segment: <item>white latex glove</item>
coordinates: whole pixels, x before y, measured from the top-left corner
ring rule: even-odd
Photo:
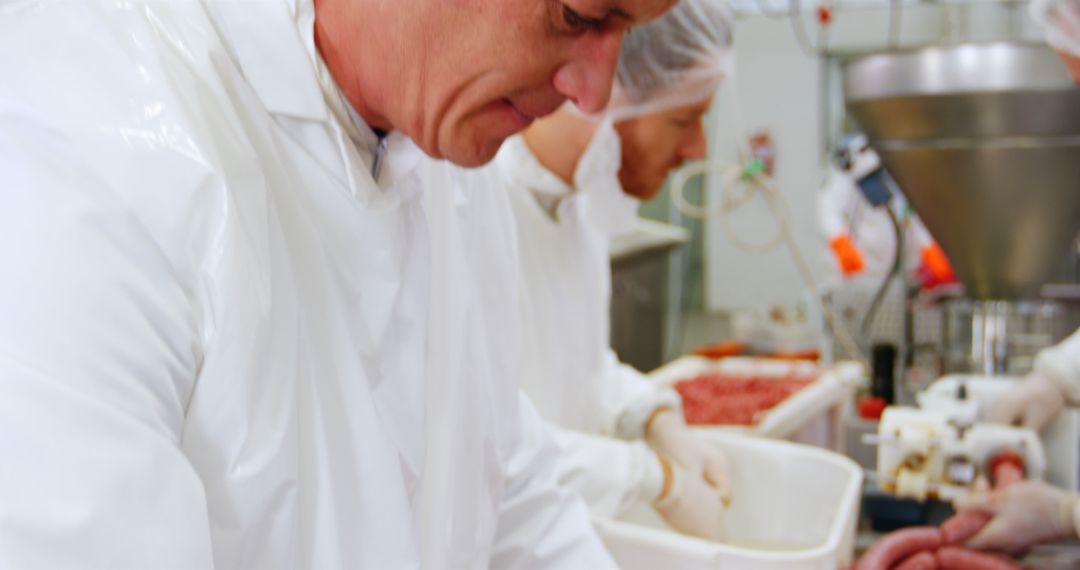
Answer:
[[[987,512],[994,515],[988,524],[967,542],[967,546],[978,549],[1001,551],[1012,554],[1025,551],[1035,545],[1062,539],[1076,534],[1074,512],[1077,506],[1078,495],[1061,490],[1041,481],[1024,481],[999,490],[969,493],[957,499],[953,504],[958,511],[975,510]]]
[[[724,503],[718,491],[698,474],[691,473],[667,457],[658,454],[663,465],[666,478],[665,493],[654,502],[654,506],[661,516],[674,528],[683,533],[714,541],[722,541],[725,535],[724,516]]]
[[[651,419],[646,431],[646,439],[650,446],[660,454],[671,459],[689,474],[703,479],[717,491],[725,503],[730,502],[730,488],[727,457],[720,449],[706,441],[697,434],[690,430],[678,413],[665,409],[655,414]]]
[[[664,410],[653,416],[647,428],[646,439],[665,464],[666,491],[655,503],[656,509],[674,528],[688,534],[712,540],[721,540],[724,534],[723,520],[725,507],[731,498],[726,455],[690,430],[678,414],[670,410]]]
[[[1036,372],[1032,372],[1020,382],[997,399],[989,412],[989,420],[996,423],[1015,425],[1039,431],[1055,418],[1058,413],[1066,406],[1066,396],[1057,384]]]

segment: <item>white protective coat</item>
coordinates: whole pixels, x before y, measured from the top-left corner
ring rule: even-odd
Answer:
[[[1080,405],[1080,329],[1063,341],[1052,347],[1041,351],[1035,360],[1034,371],[1056,383],[1061,388],[1070,404],[1074,406]]]
[[[1044,26],[1047,41],[1055,49],[1063,53],[1070,54],[1075,57],[1080,57],[1080,0],[1033,0],[1029,5],[1030,13],[1034,20]]]
[[[578,504],[554,486],[550,446],[505,374],[515,366],[514,338],[480,352],[482,340],[456,338],[448,321],[463,310],[473,322],[487,318],[461,289],[483,279],[479,253],[435,246],[448,260],[472,260],[468,268],[432,261],[427,226],[421,195],[422,165],[434,166],[406,138],[393,134],[379,184],[370,176],[375,138],[365,126],[348,128],[335,118],[334,97],[317,81],[310,1],[186,1],[15,0],[0,9],[0,316],[0,568],[464,568],[603,567],[610,564]],[[445,373],[447,351],[457,352],[462,373]]]
[[[870,203],[849,174],[834,169],[829,173],[826,183],[820,191],[817,203],[819,225],[828,241],[839,235],[848,235],[863,256],[866,267],[853,278],[874,287],[879,286],[882,279],[893,270],[896,242],[895,230],[884,208],[892,208],[898,217],[902,218],[907,207],[906,199],[896,194],[888,205],[875,207]],[[905,253],[904,266],[909,272],[919,266],[922,249],[932,243],[932,239],[918,217],[912,213],[904,227]],[[840,269],[834,257],[830,255],[830,263],[839,275]]]
[[[597,156],[579,166],[578,173],[587,172],[595,184],[597,172],[606,171],[610,183],[576,192],[538,162],[520,135],[507,140],[496,159],[496,167],[506,179],[518,225],[524,281],[525,359],[524,390],[556,430],[565,453],[560,457],[560,479],[583,494],[593,514],[610,517],[620,513],[639,501],[656,499],[663,479],[654,453],[642,441],[645,422],[656,409],[663,406],[679,409],[680,403],[675,392],[656,389],[641,373],[619,362],[609,345],[610,264],[608,251],[609,235],[599,228],[625,228],[625,224],[589,214],[594,201],[610,203],[615,197],[597,198],[595,193],[612,192],[624,197],[616,179],[620,155],[617,135],[601,128],[584,157],[601,148],[609,157]]]

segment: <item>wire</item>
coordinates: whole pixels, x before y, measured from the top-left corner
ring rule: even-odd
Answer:
[[[669,313],[670,321],[664,335],[668,342],[664,360],[668,361],[684,353],[684,346],[690,305],[695,294],[695,285],[698,279],[689,279],[691,260],[695,257],[696,236],[701,224],[699,219],[691,218],[684,218],[671,201],[668,210],[668,222],[686,229],[689,235],[688,243],[674,255],[668,272],[670,290],[669,300],[675,308],[673,314]],[[676,295],[673,301],[670,294]]]
[[[887,47],[891,50],[898,48],[902,21],[901,16],[901,4],[902,0],[889,0],[888,21],[888,40]]]
[[[765,4],[765,0],[754,0],[754,3],[763,16],[768,18],[777,20],[786,18],[788,13],[781,11],[774,11],[768,8]]]
[[[800,0],[789,0],[790,6],[790,19],[795,37],[800,47],[805,54],[816,57],[822,55],[820,48],[812,45],[805,29],[805,25],[802,14]]]
[[[887,214],[894,228],[895,234],[895,245],[893,261],[890,271],[886,275],[876,292],[864,316],[860,329],[864,338],[868,336],[870,326],[880,307],[885,295],[894,279],[901,271],[902,256],[904,249],[904,235],[902,227],[895,213],[888,203],[881,206]]]
[[[786,15],[790,18],[793,32],[800,49],[806,54],[813,57],[820,57],[828,54],[829,46],[829,32],[827,24],[819,26],[817,46],[812,43],[806,28],[800,0],[789,0],[789,10]],[[888,14],[886,48],[893,51],[899,47],[902,28],[902,6],[903,0],[888,0]],[[778,19],[786,16],[781,12],[769,13],[763,4],[764,0],[754,0],[755,4],[762,14],[770,18]],[[834,11],[839,8],[839,4],[834,7]]]
[[[790,208],[782,193],[759,171],[751,177],[752,184],[739,184],[746,169],[736,165],[725,167],[714,161],[699,161],[687,165],[675,172],[671,180],[670,190],[673,203],[681,214],[687,217],[699,219],[719,218],[721,228],[737,247],[746,251],[757,252],[769,251],[782,243],[786,244],[801,277],[819,306],[829,328],[848,357],[859,362],[869,370],[869,362],[837,314],[830,298],[823,295],[813,273],[794,240],[790,228]],[[779,227],[777,237],[762,243],[754,243],[744,240],[730,227],[727,218],[736,209],[748,203],[759,192],[763,194]],[[720,207],[695,206],[686,199],[685,188],[690,178],[718,171],[723,173],[720,186]],[[726,89],[730,90],[732,132],[741,134],[735,140],[744,141],[739,109],[737,75],[727,82]],[[740,164],[749,164],[752,156],[743,142],[736,145],[736,155]],[[707,202],[708,192],[703,186],[703,202]],[[734,191],[738,185],[740,192]]]
[[[697,241],[695,237],[702,221],[694,218],[690,218],[680,225],[690,231],[690,241],[681,253],[679,263],[684,276],[679,285],[679,299],[678,308],[679,314],[678,319],[686,321],[682,325],[675,328],[670,350],[667,360],[673,359],[676,355],[685,354],[690,347],[685,347],[688,318],[691,304],[700,291],[701,283],[705,277],[701,274],[698,279],[686,279],[685,275],[690,274],[692,261],[696,256]]]
[[[823,56],[828,54],[829,50],[830,29],[830,25],[820,25],[817,27],[818,33],[818,53]]]
[[[756,195],[754,187],[743,180],[743,169],[735,164],[721,170],[721,187],[723,191],[720,205],[712,209],[692,204],[685,197],[684,189],[687,182],[694,177],[706,174],[714,170],[714,164],[705,160],[691,164],[677,172],[672,183],[672,198],[677,208],[686,216],[700,219],[719,218],[724,222],[721,227],[728,238],[732,240],[740,249],[756,253],[764,253],[777,247],[784,239],[782,229],[770,240],[759,243],[751,242],[744,239],[733,230],[727,219],[734,211],[750,202]]]
[[[723,166],[713,161],[701,161],[678,171],[672,179],[671,190],[674,203],[683,215],[694,218],[720,218],[721,226],[739,248],[756,253],[768,251],[783,243],[787,248],[801,277],[820,307],[826,321],[848,358],[854,359],[867,366],[868,362],[849,331],[843,326],[830,300],[821,294],[821,290],[810,266],[801,252],[792,234],[790,206],[783,195],[764,174],[748,170],[737,165]],[[727,218],[731,213],[758,193],[763,196],[779,228],[777,236],[765,243],[754,243],[741,239],[729,226]],[[721,176],[720,193],[720,205],[712,209],[691,204],[686,200],[684,193],[687,182],[692,178],[711,172],[719,172]],[[741,192],[733,190],[737,186],[742,186]]]

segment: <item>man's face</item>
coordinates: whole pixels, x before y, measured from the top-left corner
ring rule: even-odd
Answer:
[[[653,19],[671,7],[675,0],[418,0],[418,30],[426,32],[421,84],[412,96],[420,100],[412,116],[395,123],[430,155],[465,166],[478,166],[490,160],[506,138],[523,130],[536,118],[550,114],[569,98],[586,112],[598,112],[607,102],[623,35],[630,26]]]
[[[699,160],[705,158],[707,149],[703,121],[703,117],[713,101],[711,97],[702,102],[616,123],[615,128],[621,140],[622,160],[619,177],[624,192],[642,200],[648,200],[657,194],[669,173],[688,160]]]

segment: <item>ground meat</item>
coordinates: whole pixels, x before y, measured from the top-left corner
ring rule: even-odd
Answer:
[[[676,383],[675,388],[682,398],[685,417],[688,424],[753,425],[758,420],[761,413],[774,407],[811,382],[812,378],[802,376],[770,377],[708,373]]]

